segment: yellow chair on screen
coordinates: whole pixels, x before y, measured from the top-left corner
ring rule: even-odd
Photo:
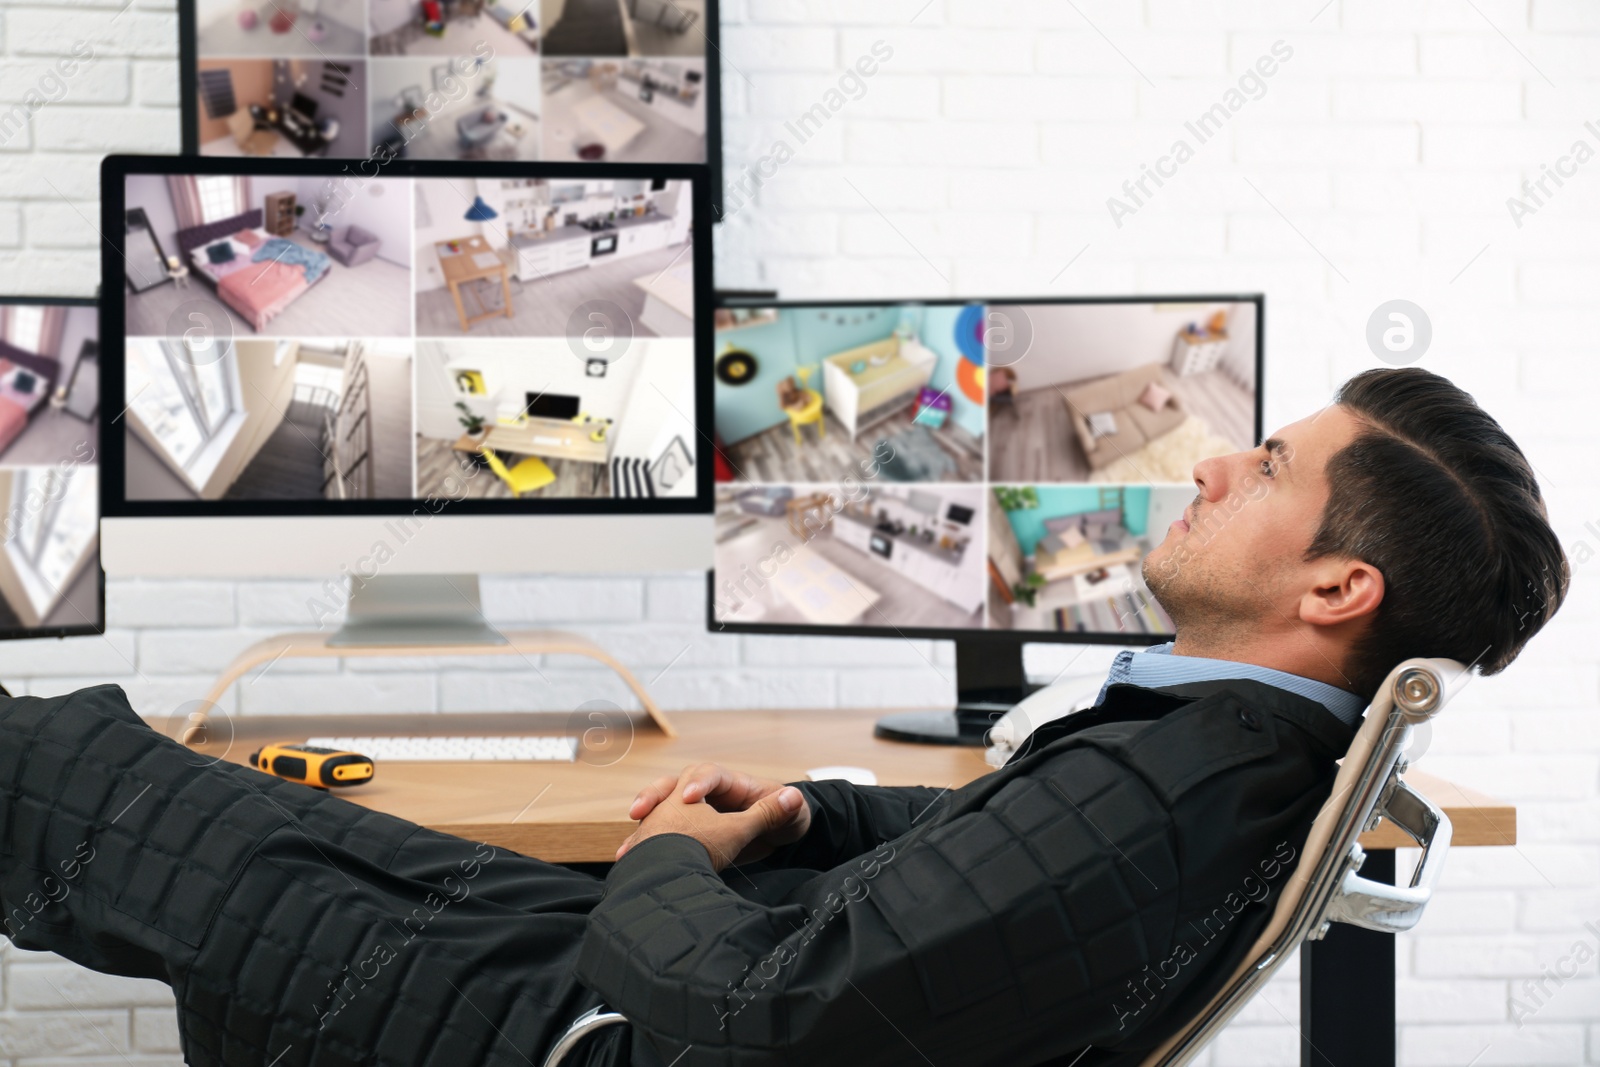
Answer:
[[[556,475],[547,464],[535,457],[525,458],[509,469],[491,448],[484,447],[481,452],[490,469],[505,483],[514,496],[519,497],[525,493],[533,492],[550,484],[556,480]]]

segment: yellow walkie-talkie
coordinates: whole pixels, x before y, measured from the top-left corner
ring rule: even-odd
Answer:
[[[354,786],[368,782],[374,777],[374,763],[369,757],[351,752],[302,744],[269,744],[251,755],[250,763],[252,767],[285,779],[318,788]]]

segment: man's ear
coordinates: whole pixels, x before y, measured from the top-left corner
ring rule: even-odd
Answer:
[[[1385,592],[1384,578],[1377,568],[1358,559],[1330,560],[1320,562],[1313,576],[1313,585],[1301,598],[1299,615],[1304,622],[1319,626],[1336,626],[1369,617],[1377,611]]]

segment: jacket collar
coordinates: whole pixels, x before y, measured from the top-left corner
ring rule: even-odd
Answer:
[[[1259,681],[1241,678],[1201,681],[1151,688],[1125,683],[1110,684],[1100,705],[1042,724],[1031,736],[1031,747],[1041,746],[1084,729],[1104,723],[1158,719],[1185,704],[1230,689],[1244,704],[1298,726],[1321,746],[1332,760],[1344,757],[1360,725],[1348,726],[1319,702]]]
[[[1230,689],[1242,702],[1255,709],[1268,712],[1301,728],[1328,749],[1335,758],[1343,758],[1361,725],[1347,725],[1318,701],[1257,680],[1240,678],[1198,681],[1148,689],[1120,683],[1109,686],[1103,704],[1119,708],[1140,701],[1140,694],[1158,694],[1183,704]]]

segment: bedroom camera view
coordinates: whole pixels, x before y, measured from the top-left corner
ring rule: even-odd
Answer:
[[[490,160],[563,160],[593,162],[704,162],[708,159],[707,51],[715,23],[708,0],[379,0],[193,0],[195,11],[194,115],[202,154]]]
[[[4,552],[0,554],[0,632],[98,630],[102,626],[98,556],[98,453],[99,365],[97,312],[94,307],[0,303],[0,500],[5,506]]]
[[[566,180],[554,186],[541,179],[273,178],[220,175],[132,175],[127,178],[125,472],[128,499],[213,501],[686,497],[695,495],[694,284],[689,183],[675,180]]]
[[[1206,536],[1205,531],[1168,530],[1194,498],[1193,467],[1204,459],[1255,447],[1258,307],[1254,301],[1219,301],[1001,304],[727,306],[716,311],[717,546],[712,614],[724,624],[998,630],[1157,637],[1173,633],[1173,623],[1147,588],[1140,563],[1167,536]]]

